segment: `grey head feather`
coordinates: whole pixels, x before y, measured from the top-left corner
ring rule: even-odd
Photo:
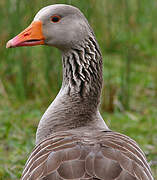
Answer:
[[[40,10],[37,14],[34,19],[34,21],[38,21],[38,20],[42,21],[43,25],[43,33],[46,38],[44,43],[50,46],[54,46],[62,50],[62,51],[66,51],[80,44],[84,41],[87,36],[92,35],[94,34],[87,20],[80,10],[77,8],[69,5],[57,4],[55,5],[51,5]],[[53,24],[50,20],[50,18],[54,15],[59,15],[61,18],[60,22],[58,23]]]

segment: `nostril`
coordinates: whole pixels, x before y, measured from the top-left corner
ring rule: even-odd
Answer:
[[[24,37],[30,35],[30,33],[26,33],[25,32]]]

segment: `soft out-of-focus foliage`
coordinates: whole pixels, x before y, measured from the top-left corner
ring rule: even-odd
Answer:
[[[144,1],[135,0],[76,0],[0,0],[0,25],[1,29],[0,34],[0,112],[0,179],[5,180],[15,179],[19,178],[28,153],[31,151],[34,143],[36,127],[41,116],[44,111],[56,95],[61,85],[62,73],[61,55],[58,50],[50,47],[28,47],[13,49],[5,49],[5,45],[8,40],[13,37],[30,24],[36,12],[44,6],[56,3],[64,3],[74,5],[81,9],[89,21],[94,30],[102,51],[104,63],[104,84],[101,111],[104,118],[111,129],[127,134],[136,140],[147,154],[148,158],[152,165],[153,173],[157,176],[157,137],[157,128],[156,124],[157,118],[157,20],[157,0],[142,0]]]

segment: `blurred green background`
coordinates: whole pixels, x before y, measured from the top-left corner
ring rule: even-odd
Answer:
[[[157,177],[157,1],[155,0],[109,0],[27,0],[0,0],[0,180],[14,180],[19,178],[26,160],[34,145],[36,128],[43,113],[51,102],[55,97],[60,88],[62,79],[62,75],[61,55],[59,51],[50,47],[26,47],[14,49],[6,49],[5,45],[8,40],[16,35],[28,26],[31,22],[35,14],[44,6],[56,3],[63,3],[75,5],[84,13],[93,28],[102,51],[104,64],[104,83],[101,107],[101,112],[106,122],[111,129],[125,134],[136,140],[144,151],[151,165],[153,171],[154,177]]]

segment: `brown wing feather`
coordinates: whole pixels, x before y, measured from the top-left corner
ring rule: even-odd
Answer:
[[[135,141],[124,135],[110,131],[108,132],[96,131],[98,132],[80,132],[74,132],[76,133],[68,132],[64,132],[56,134],[46,139],[34,148],[34,149],[25,166],[21,180],[24,180],[79,180],[153,180],[150,168],[143,153],[138,146]]]

